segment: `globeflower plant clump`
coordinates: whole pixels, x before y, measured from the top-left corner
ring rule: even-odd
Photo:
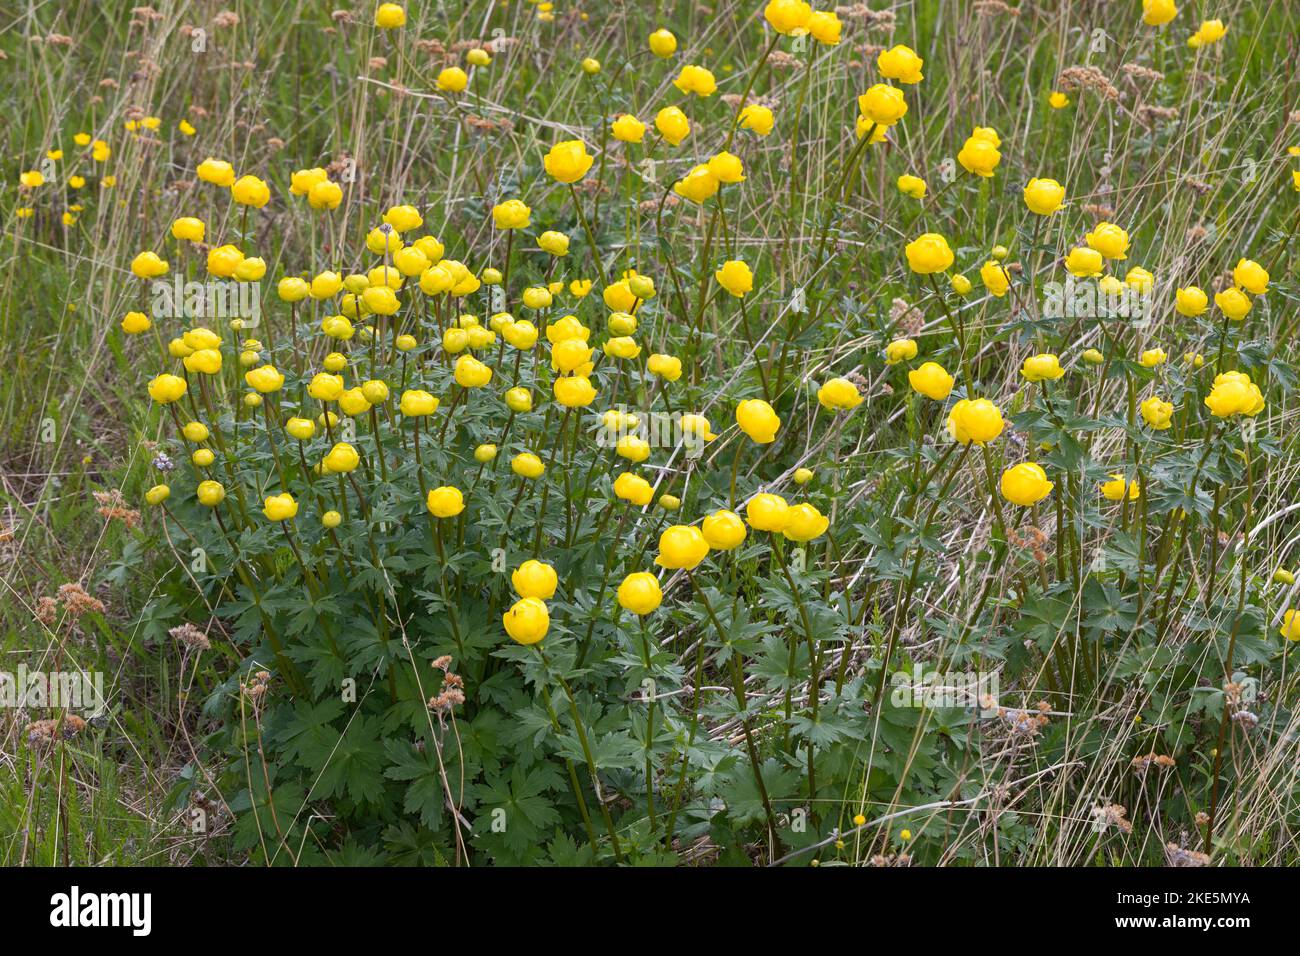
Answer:
[[[102,45],[135,79],[75,83],[76,102],[11,130],[11,185],[0,205],[15,269],[4,294],[13,419],[0,546],[43,549],[10,583],[18,651],[117,675],[100,711],[45,704],[19,729],[34,852],[62,852],[35,794],[64,792],[63,759],[95,801],[120,791],[105,762],[163,756],[131,779],[172,856],[261,865],[1186,865],[1293,862],[1300,791],[1294,774],[1300,600],[1294,429],[1300,137],[1285,43],[1292,12],[1152,2],[1041,12],[994,3],[871,9],[779,0],[700,14],[694,7],[471,3],[459,12],[389,2],[286,23],[259,7],[224,12],[183,35],[211,46],[202,65],[170,59],[171,14],[138,7]],[[46,27],[0,51],[33,76],[66,44]],[[181,826],[197,808],[209,822],[201,840]]]

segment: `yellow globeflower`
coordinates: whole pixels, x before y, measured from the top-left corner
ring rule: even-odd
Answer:
[[[458,488],[451,486],[443,486],[429,490],[427,497],[426,505],[429,512],[437,518],[448,518],[458,516],[465,508],[462,492]]]
[[[298,511],[298,506],[292,495],[286,492],[281,494],[270,496],[265,499],[263,512],[270,521],[280,522],[294,518]]]
[[[781,422],[771,405],[761,399],[749,399],[739,403],[736,410],[736,420],[742,431],[754,441],[761,444],[767,444],[774,441]]]
[[[647,615],[659,607],[662,602],[662,591],[658,581],[654,574],[647,572],[635,572],[626,576],[619,586],[617,592],[617,600],[621,607],[639,616]]]
[[[951,409],[948,420],[948,430],[954,440],[963,445],[972,444],[983,445],[997,438],[1005,427],[999,408],[988,399],[961,399]]]
[[[725,551],[733,550],[745,541],[747,533],[743,520],[734,512],[724,509],[719,509],[702,520],[702,533],[710,548]]]
[[[908,377],[911,387],[919,393],[933,400],[942,401],[948,397],[952,390],[955,380],[942,366],[930,360],[924,363],[916,369],[909,371]]]
[[[518,643],[525,646],[535,644],[544,638],[549,628],[549,614],[545,603],[535,598],[523,598],[503,614],[503,625],[508,635]]]
[[[1127,493],[1128,500],[1135,500],[1140,497],[1141,490],[1138,480],[1127,481],[1122,474],[1111,474],[1110,479],[1100,484],[1100,491],[1105,498],[1112,501],[1121,501]]]
[[[554,596],[558,585],[558,575],[551,564],[534,559],[530,559],[522,564],[512,573],[511,582],[517,594],[522,598],[533,598],[548,600]]]
[[[1037,463],[1025,462],[1006,469],[1001,476],[1000,489],[1004,498],[1016,505],[1027,506],[1035,504],[1045,498],[1053,490],[1054,484],[1047,480],[1045,472]]]
[[[692,525],[673,525],[664,530],[660,536],[656,563],[665,568],[691,570],[700,564],[708,554],[709,546],[700,530]]]
[[[1021,373],[1029,382],[1041,382],[1045,380],[1056,380],[1062,377],[1065,373],[1056,354],[1044,353],[1027,358],[1023,364]]]

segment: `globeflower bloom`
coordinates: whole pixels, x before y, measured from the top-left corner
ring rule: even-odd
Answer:
[[[537,643],[544,638],[549,628],[549,614],[545,603],[535,598],[522,598],[503,614],[503,626],[509,636],[519,644],[527,646]]]
[[[741,110],[738,118],[740,128],[749,130],[762,137],[769,135],[774,127],[774,116],[771,110],[767,107],[756,104],[748,104]]]
[[[1173,0],[1143,0],[1143,22],[1151,26],[1161,26],[1173,20],[1177,14],[1177,8]]]
[[[626,576],[617,589],[617,599],[620,607],[640,616],[648,615],[662,604],[662,591],[658,581],[654,574],[647,572],[635,572]]]
[[[1214,416],[1221,418],[1226,418],[1241,414],[1250,417],[1257,415],[1266,405],[1260,390],[1247,374],[1237,371],[1230,371],[1216,376],[1209,395],[1204,399],[1204,403]]]
[[[229,187],[233,185],[236,177],[233,168],[230,163],[209,157],[199,164],[196,170],[197,175],[200,180],[222,187]]]
[[[298,513],[298,505],[292,495],[286,492],[281,494],[267,497],[264,502],[263,514],[272,522],[280,522],[292,519]]]
[[[785,35],[796,36],[805,35],[808,31],[808,25],[812,15],[812,10],[809,4],[803,0],[769,0],[764,10],[764,17],[776,32]]]
[[[672,106],[660,110],[656,115],[655,122],[655,127],[666,142],[673,146],[679,145],[690,133],[690,124],[685,114],[678,107]]]
[[[646,125],[632,115],[624,113],[618,116],[611,125],[611,132],[615,139],[619,141],[638,144],[642,142],[647,129]]]
[[[547,173],[554,179],[561,183],[572,184],[582,179],[590,169],[594,161],[586,152],[585,143],[581,140],[569,140],[555,144],[544,158],[544,166]]]
[[[436,88],[444,92],[461,92],[468,86],[468,76],[463,69],[453,66],[442,69],[436,77]]]
[[[239,204],[259,208],[264,207],[270,199],[270,190],[266,183],[256,176],[247,175],[242,177],[231,185],[231,194],[234,201]]]
[[[511,462],[512,471],[519,476],[530,479],[536,479],[544,473],[546,467],[534,453],[525,452],[514,456]]]
[[[1063,203],[1065,194],[1065,188],[1055,180],[1034,178],[1028,182],[1023,191],[1023,196],[1026,206],[1034,213],[1040,215],[1051,215],[1059,209]]]
[[[1023,364],[1021,372],[1025,379],[1031,382],[1041,382],[1045,380],[1056,380],[1062,377],[1065,373],[1056,354],[1044,353],[1027,358]]]
[[[1191,286],[1177,289],[1175,296],[1175,308],[1181,314],[1188,317],[1196,317],[1204,313],[1208,306],[1208,299],[1206,293],[1198,287]]]
[[[880,52],[877,58],[877,67],[884,78],[910,85],[921,82],[923,78],[922,69],[924,61],[910,47],[900,44]]]
[[[461,355],[457,360],[454,369],[454,377],[456,382],[464,388],[475,388],[487,385],[490,381],[493,375],[492,369],[483,363],[469,355]]]
[[[530,559],[521,564],[511,575],[512,586],[521,598],[534,598],[542,600],[549,600],[554,596],[558,585],[558,577],[554,567],[547,563],[534,559]]]
[[[702,203],[718,193],[720,186],[719,181],[710,170],[708,164],[698,164],[673,185],[673,191],[678,195],[697,203]]]
[[[647,505],[653,500],[653,489],[647,480],[630,472],[623,472],[614,480],[613,487],[615,495],[620,499],[640,507]]]
[[[322,462],[328,472],[343,474],[349,473],[357,468],[360,462],[359,455],[354,447],[346,442],[338,442],[331,449]]]
[[[1087,233],[1085,239],[1088,246],[1101,254],[1104,258],[1114,260],[1122,260],[1127,258],[1126,254],[1129,244],[1129,238],[1127,232],[1119,226],[1103,221],[1096,226],[1091,232]]]
[[[1066,269],[1073,275],[1080,278],[1087,278],[1099,276],[1103,270],[1104,260],[1102,254],[1095,249],[1084,247],[1076,247],[1069,252],[1064,261]]]
[[[499,230],[512,230],[526,228],[530,223],[531,209],[519,199],[509,199],[493,207],[492,212],[494,224]]]
[[[1037,463],[1025,462],[1006,469],[1001,475],[1000,488],[1003,497],[1011,503],[1022,506],[1030,506],[1042,500],[1052,491],[1054,484],[1047,480],[1045,472]]]
[[[783,497],[769,493],[760,493],[751,498],[746,506],[746,518],[751,527],[758,531],[767,531],[777,533],[783,532],[789,519],[789,507]]]
[[[926,194],[927,186],[924,179],[911,175],[906,174],[899,177],[896,184],[901,193],[915,199],[923,199]]]
[[[710,172],[721,184],[735,184],[745,180],[742,160],[726,150],[715,155],[708,161],[707,166]]]
[[[912,388],[919,393],[933,400],[942,401],[948,397],[952,390],[955,380],[942,366],[935,362],[929,360],[916,369],[909,371],[908,376],[909,382]]]
[[[992,177],[1001,160],[1001,154],[997,146],[984,137],[971,136],[965,142],[957,156],[958,161],[966,171],[984,178]]]
[[[712,95],[717,89],[716,80],[713,73],[707,69],[696,65],[684,65],[681,70],[678,77],[673,81],[673,85],[680,91],[684,93],[692,93],[703,98]]]
[[[651,33],[648,39],[648,45],[654,55],[663,59],[671,57],[676,50],[678,44],[677,39],[672,32],[664,28],[660,28]]]
[[[144,251],[135,256],[130,265],[132,273],[138,277],[144,279],[156,278],[166,274],[169,270],[169,264],[152,251]]]
[[[1005,426],[1000,410],[990,400],[982,399],[961,399],[951,409],[948,420],[948,430],[954,440],[963,445],[972,444],[983,445],[997,438],[1002,432]]]
[[[1110,475],[1110,480],[1100,484],[1100,492],[1108,501],[1122,501],[1127,493],[1129,500],[1139,499],[1141,491],[1138,480],[1127,481],[1122,474],[1115,473]]]
[[[180,399],[188,391],[188,383],[184,378],[167,373],[162,373],[154,378],[148,385],[148,391],[151,398],[158,404],[170,404]]]
[[[665,568],[691,570],[698,566],[708,554],[709,546],[700,530],[692,525],[674,525],[665,529],[660,536],[656,563]]]
[[[1157,396],[1151,396],[1140,403],[1139,407],[1141,415],[1147,424],[1155,430],[1168,430],[1171,426],[1171,421],[1174,408],[1172,404],[1161,399]]]
[[[465,508],[462,492],[458,488],[451,486],[443,486],[429,490],[426,502],[427,510],[436,518],[448,518],[458,516]]]
[[[1231,286],[1215,294],[1214,300],[1216,305],[1223,314],[1233,321],[1242,321],[1252,308],[1252,300],[1239,288]]]
[[[889,127],[901,120],[907,111],[908,106],[902,91],[896,87],[885,84],[875,84],[858,97],[859,111],[863,117],[880,127]]]
[[[829,518],[821,514],[819,510],[809,503],[802,503],[788,508],[785,524],[781,531],[787,539],[802,543],[812,540],[822,535],[829,528]]]
[[[856,407],[864,401],[856,385],[844,378],[832,378],[819,388],[817,393],[818,401],[823,407],[833,411],[838,410],[850,410]]]
[[[987,290],[995,297],[1001,297],[1007,294],[1010,284],[1007,272],[999,262],[990,259],[981,268],[980,273],[981,279]]]
[[[381,29],[395,29],[404,26],[406,22],[406,12],[400,5],[393,3],[383,3],[376,9],[375,18],[375,25]]]
[[[175,239],[197,243],[204,241],[206,229],[203,221],[193,217],[181,217],[173,221],[171,228],[171,233]]]
[[[720,509],[705,517],[702,522],[702,533],[709,547],[716,550],[730,551],[742,544],[747,536],[747,530],[743,521],[736,513],[725,509]]]
[[[753,289],[753,274],[746,262],[739,260],[728,260],[715,273],[715,280],[733,297],[742,298]]]
[[[761,444],[767,444],[774,441],[781,422],[771,405],[761,399],[748,399],[739,403],[736,409],[736,420],[742,431],[754,441]]]
[[[944,271],[950,267],[954,260],[954,255],[945,238],[938,233],[925,233],[904,247],[910,270],[919,274],[930,274]]]
[[[1267,293],[1270,279],[1268,271],[1255,261],[1243,258],[1238,262],[1233,271],[1233,282],[1253,295],[1262,295]]]
[[[251,370],[245,373],[245,380],[248,385],[259,393],[272,393],[279,390],[284,384],[284,375],[277,370],[273,365],[267,364]]]
[[[832,11],[814,11],[810,17],[807,24],[808,33],[819,43],[829,46],[839,45],[841,39],[842,25],[836,13]]]

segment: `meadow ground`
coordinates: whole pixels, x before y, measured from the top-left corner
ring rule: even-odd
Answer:
[[[1300,820],[1295,661],[1300,467],[1294,425],[1300,166],[1299,7],[1283,0],[857,3],[813,13],[801,3],[438,2],[393,4],[0,1],[0,257],[0,863],[30,864],[1234,865],[1295,864]],[[103,703],[14,695],[20,672],[100,675]]]

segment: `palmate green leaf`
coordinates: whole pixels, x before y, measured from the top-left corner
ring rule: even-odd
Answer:
[[[443,867],[450,864],[444,853],[447,844],[445,835],[417,826],[405,819],[384,829],[383,838],[392,865],[419,867]]]
[[[409,783],[403,795],[403,811],[409,814],[419,813],[421,824],[432,829],[442,824],[446,794],[439,766],[437,750],[431,744],[420,750],[411,742],[395,740],[386,740],[383,745],[391,764],[384,772],[384,776],[390,779]]]
[[[1085,583],[1082,597],[1083,625],[1089,633],[1129,632],[1136,621],[1136,609],[1133,601],[1120,593],[1114,584],[1100,579],[1094,575],[1089,577]]]
[[[295,662],[307,664],[307,673],[314,695],[320,697],[332,692],[337,693],[344,679],[348,674],[349,662],[341,658],[322,631],[313,634],[302,642],[286,649],[285,654]]]
[[[563,785],[564,778],[556,766],[544,763],[536,765],[526,771],[521,764],[515,764],[507,778],[500,778],[472,787],[474,796],[481,808],[480,815],[490,815],[493,809],[504,810],[504,832],[500,835],[508,847],[516,853],[521,853],[540,836],[545,829],[559,822],[560,818],[550,794]]]
[[[728,818],[736,825],[762,823],[766,821],[765,809],[751,766],[747,760],[738,760],[725,778],[725,784],[719,795],[726,804]],[[801,776],[800,771],[783,766],[776,758],[769,758],[761,763],[760,772],[769,800],[772,804],[774,811],[795,794]]]
[[[819,749],[850,738],[854,732],[854,726],[848,721],[837,717],[832,713],[824,710],[819,712],[815,720],[809,713],[795,713],[789,722],[793,736],[809,742]]]
[[[349,722],[330,753],[323,757],[325,761],[311,791],[311,799],[327,799],[345,794],[356,803],[378,804],[383,793],[384,748],[379,736],[379,720],[365,715],[358,715]]]
[[[324,765],[339,735],[333,724],[344,712],[346,707],[338,697],[328,697],[317,703],[299,701],[293,705],[291,718],[282,729],[274,735],[273,741],[281,747],[288,760],[301,763],[313,770],[317,770]]]

